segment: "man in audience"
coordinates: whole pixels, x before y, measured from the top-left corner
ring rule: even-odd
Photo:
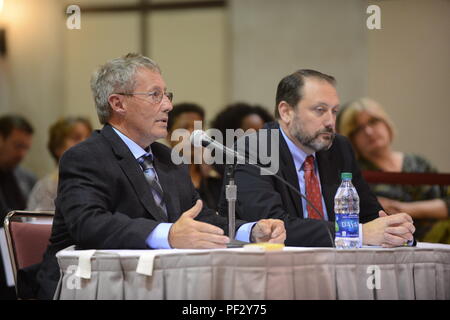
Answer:
[[[251,220],[265,218],[282,219],[285,223],[287,234],[286,244],[294,246],[332,246],[335,227],[334,197],[341,181],[340,176],[341,172],[351,172],[353,176],[352,181],[360,196],[360,244],[390,247],[412,244],[415,229],[411,217],[405,213],[389,216],[385,213],[363,178],[357,164],[349,141],[342,136],[335,134],[336,115],[339,107],[339,101],[334,78],[313,70],[300,70],[280,80],[276,96],[275,122],[266,124],[264,128],[278,131],[279,169],[276,173],[279,179],[275,179],[274,175],[260,175],[260,169],[250,165],[237,165],[235,172],[235,181],[238,191],[237,207],[240,218]],[[314,205],[317,211],[310,205],[293,189],[300,190]],[[263,136],[260,130],[257,134],[258,139],[266,139],[272,135]],[[227,208],[223,200],[222,211]],[[286,182],[295,187],[289,189]]]
[[[19,209],[25,209],[28,195],[36,181],[34,174],[19,166],[27,154],[32,144],[33,129],[29,122],[23,117],[15,115],[7,115],[0,118],[0,194],[1,218],[4,218],[5,214],[11,210]]]
[[[3,221],[7,213],[12,210],[22,210],[26,208],[27,200],[29,194],[36,181],[36,177],[30,172],[23,168],[19,167],[19,165],[28,153],[32,143],[33,129],[29,122],[23,116],[13,115],[0,116],[0,217],[1,227],[3,227]],[[0,262],[0,299],[15,298],[14,288],[7,286],[2,262]]]
[[[173,164],[169,148],[155,141],[167,135],[168,114],[172,107],[172,93],[166,91],[166,85],[157,64],[147,57],[129,53],[124,57],[111,60],[99,68],[92,76],[91,86],[100,122],[105,125],[102,130],[94,132],[91,137],[65,152],[60,160],[60,174],[55,214],[51,239],[38,276],[40,298],[52,298],[60,275],[55,253],[73,244],[82,249],[213,248],[225,248],[230,239],[223,234],[227,231],[227,221],[212,210],[203,205],[191,181],[186,167]],[[237,222],[236,239],[246,241],[265,241],[284,243],[285,231],[282,220],[268,219],[253,223]]]

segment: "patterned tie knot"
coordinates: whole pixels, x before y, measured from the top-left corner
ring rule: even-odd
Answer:
[[[138,158],[138,161],[143,170],[146,179],[152,189],[152,193],[156,204],[163,214],[167,216],[167,209],[165,203],[164,196],[164,192],[158,180],[153,164],[154,159],[152,153],[148,153]]]
[[[153,168],[153,156],[151,153],[147,153],[139,158],[138,161],[144,171],[146,171],[149,169]]]
[[[308,155],[306,159],[303,166],[304,166],[304,171],[313,171],[314,169],[314,157],[312,155]]]

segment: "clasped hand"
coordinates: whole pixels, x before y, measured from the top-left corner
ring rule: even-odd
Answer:
[[[388,248],[402,246],[406,244],[409,241],[413,240],[413,234],[415,230],[411,216],[406,213],[400,213],[388,216],[383,210],[379,210],[379,218],[364,224],[363,225],[363,243],[367,245],[376,245]]]

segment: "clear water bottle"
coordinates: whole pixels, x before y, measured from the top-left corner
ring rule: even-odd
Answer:
[[[360,209],[359,202],[359,197],[357,192],[351,181],[352,179],[352,173],[343,172],[341,175],[342,182],[335,195],[335,203],[334,207],[336,220],[335,225],[336,230],[335,239],[335,246],[339,249],[351,249],[359,247],[359,213]]]

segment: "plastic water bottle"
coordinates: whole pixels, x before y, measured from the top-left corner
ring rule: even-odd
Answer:
[[[335,246],[339,249],[351,249],[359,247],[359,213],[360,209],[359,202],[359,197],[357,192],[351,181],[352,179],[352,173],[343,172],[341,175],[342,182],[335,195],[335,203],[334,207],[336,220],[335,225],[336,230],[335,239]]]

